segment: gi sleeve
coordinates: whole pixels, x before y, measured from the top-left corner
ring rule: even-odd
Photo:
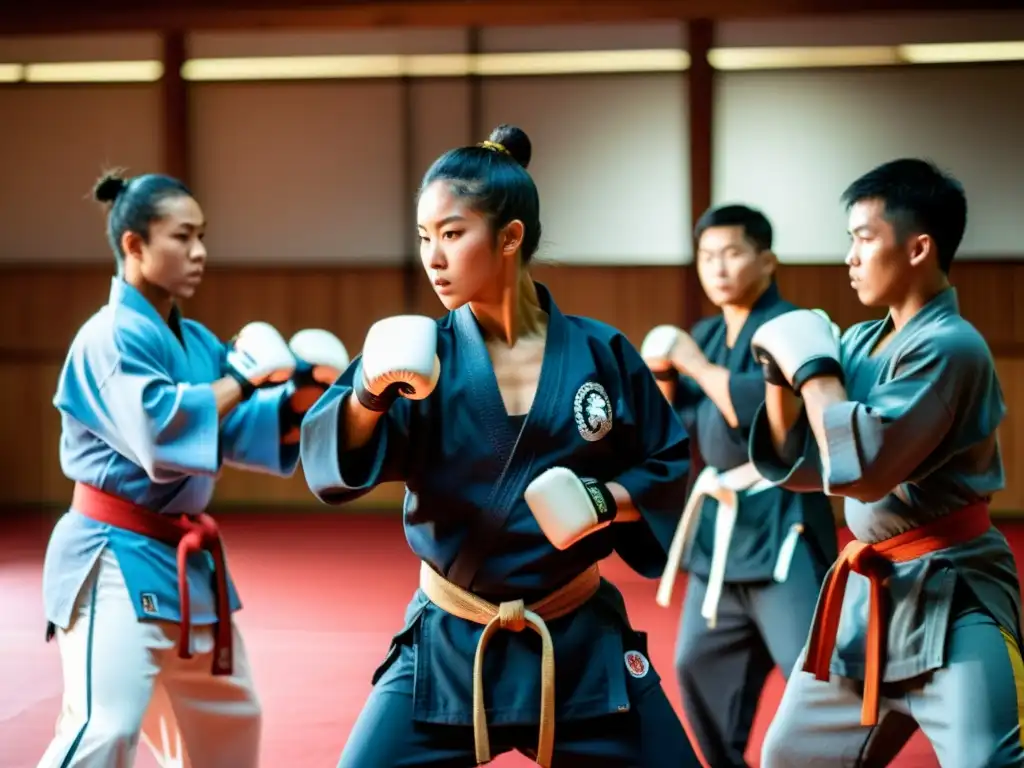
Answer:
[[[295,388],[290,382],[271,388],[257,389],[250,399],[238,405],[224,420],[221,426],[221,438],[224,462],[242,469],[264,472],[283,477],[291,476],[297,467],[299,459],[299,445],[282,445],[284,419],[290,410],[289,399]]]
[[[624,393],[633,422],[623,442],[623,450],[629,454],[631,467],[610,480],[621,485],[628,493],[642,520],[636,523],[610,525],[616,551],[630,567],[645,577],[656,578],[662,574],[667,558],[667,553],[680,515],[685,504],[690,464],[690,447],[688,434],[679,418],[661,393],[639,354],[626,340],[622,339],[619,355]]]
[[[314,495],[325,504],[342,504],[359,498],[381,483],[405,480],[410,439],[411,402],[400,397],[380,419],[369,442],[360,448],[353,450],[344,450],[345,418],[346,401],[353,395],[353,378],[359,370],[358,355],[334,385],[328,389],[306,414],[301,425],[300,455],[307,484]]]
[[[104,404],[105,421],[109,426],[109,434],[101,436],[109,439],[110,445],[124,447],[154,482],[170,482],[188,475],[216,476],[221,467],[220,423],[215,397],[210,384],[177,383],[172,380],[160,354],[161,346],[140,332],[121,331],[116,340],[116,361],[111,372],[99,383],[98,392]]]
[[[828,492],[868,503],[882,499],[898,485],[933,471],[949,457],[943,446],[952,433],[964,428],[962,415],[979,401],[984,400],[995,377],[993,360],[983,342],[970,333],[942,334],[933,334],[901,352],[894,364],[891,377],[872,388],[863,401],[848,400],[829,405],[823,412],[824,444],[820,446],[813,436],[805,437],[802,455],[793,464],[794,473],[804,466],[816,467]],[[811,434],[804,418],[803,433]]]
[[[958,334],[946,339],[936,333],[903,353],[895,364],[892,378],[873,388],[863,402],[847,401],[830,405],[824,412],[825,443],[822,464],[827,487],[831,493],[870,502],[884,498],[898,484],[912,481],[945,462],[949,455],[942,447],[950,435],[964,428],[963,415],[982,400],[980,387],[994,379],[994,365],[986,347],[971,334]]]
[[[777,452],[774,447],[766,405],[762,402],[755,414],[748,442],[749,458],[763,478],[794,492],[820,492],[824,490],[817,444],[804,410],[788,434],[781,451]]]
[[[742,372],[730,371],[729,380],[729,394],[731,403],[737,419],[737,428],[742,432],[746,432],[751,429],[758,411],[765,398],[765,382],[763,372],[758,370],[751,372]]]

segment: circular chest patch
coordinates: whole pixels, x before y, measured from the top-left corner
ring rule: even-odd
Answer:
[[[634,678],[643,678],[649,671],[649,663],[644,655],[636,651],[627,651],[624,656],[627,670]]]
[[[578,430],[583,439],[589,442],[594,442],[600,440],[611,430],[613,418],[610,398],[602,385],[596,382],[587,382],[580,387],[573,400],[574,417]]]

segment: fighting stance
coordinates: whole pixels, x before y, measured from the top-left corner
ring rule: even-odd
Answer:
[[[796,494],[766,482],[749,463],[747,445],[752,420],[765,395],[764,375],[750,350],[750,338],[765,321],[797,308],[781,298],[776,283],[771,224],[762,213],[737,204],[708,210],[696,225],[697,269],[704,292],[722,313],[696,323],[691,335],[673,326],[660,326],[649,333],[640,351],[698,447],[702,467],[681,519],[658,594],[658,602],[667,608],[681,561],[689,574],[676,651],[676,672],[688,721],[707,763],[715,768],[746,765],[744,757],[761,692],[775,664],[787,678],[806,640],[823,577],[837,556],[835,525],[829,499],[822,493]]]
[[[619,591],[599,575],[597,562],[615,551],[642,575],[657,577],[687,485],[688,439],[635,348],[616,330],[595,320],[563,315],[544,286],[534,283],[526,270],[541,238],[538,192],[526,168],[532,151],[528,137],[517,128],[502,126],[482,145],[453,149],[436,160],[423,179],[417,208],[422,264],[448,314],[439,320],[415,316],[388,317],[370,328],[362,354],[307,414],[302,427],[302,463],[310,489],[324,502],[340,505],[386,481],[406,482],[404,513],[407,540],[422,562],[420,586],[407,609],[405,623],[373,678],[375,685],[339,760],[342,768],[426,765],[473,766],[515,749],[544,766],[695,766],[700,765],[647,657],[645,634],[631,628]]]
[[[298,426],[318,386],[323,390],[349,363],[340,340],[315,328],[295,334],[290,347],[274,328],[262,322],[245,325],[231,345],[224,345],[200,323],[183,318],[176,302],[190,298],[200,284],[206,259],[203,211],[182,182],[160,175],[145,175],[129,180],[109,175],[96,186],[96,199],[109,204],[107,232],[118,268],[107,303],[82,326],[72,343],[53,400],[63,419],[59,458],[65,475],[76,483],[71,508],[56,524],[46,554],[43,585],[49,638],[57,634],[65,687],[56,735],[39,764],[41,768],[126,768],[134,763],[140,731],[156,752],[164,751],[164,740],[181,741],[180,765],[196,768],[247,768],[259,764],[260,710],[243,644],[230,613],[241,608],[214,520],[204,513],[223,464],[283,475],[294,473],[298,458]]]
[[[993,361],[983,337],[959,314],[956,294],[946,278],[966,227],[966,200],[960,184],[924,161],[903,158],[878,167],[854,182],[845,192],[852,243],[847,260],[852,284],[863,305],[889,308],[886,319],[853,325],[839,340],[830,323],[815,312],[798,310],[767,322],[755,335],[751,344],[770,384],[752,431],[749,454],[762,474],[796,490],[821,489],[845,497],[846,521],[857,539],[844,549],[825,582],[802,666],[792,675],[764,745],[762,764],[768,768],[811,765],[872,766],[887,764],[918,726],[928,737],[941,764],[949,768],[1024,767],[1020,720],[1024,717],[1024,670],[1020,650],[1020,597],[1017,571],[1009,545],[989,519],[989,498],[1005,484],[996,429],[1006,412]]]

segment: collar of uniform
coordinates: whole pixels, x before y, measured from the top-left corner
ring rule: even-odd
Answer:
[[[534,284],[537,292],[539,304],[542,310],[547,313],[550,318],[557,314],[560,315],[560,311],[554,301],[550,291],[545,284],[535,281]]]
[[[960,314],[958,298],[956,289],[950,286],[937,294],[922,307],[906,324],[903,328],[912,328],[922,324],[926,324],[943,315]],[[887,325],[892,326],[892,317],[890,313],[887,317]]]
[[[778,302],[780,297],[777,281],[773,278],[767,288],[757,299],[751,309],[754,312]]]
[[[181,317],[180,310],[176,304],[172,306],[171,315],[167,318],[162,317],[145,296],[134,287],[129,284],[120,276],[115,276],[112,280],[109,301],[110,305],[124,305],[135,311],[168,325],[173,328],[180,325]]]

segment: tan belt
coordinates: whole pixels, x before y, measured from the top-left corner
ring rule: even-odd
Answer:
[[[775,486],[760,475],[751,462],[721,473],[710,467],[705,468],[697,478],[674,535],[655,601],[664,608],[669,606],[675,581],[684,553],[695,531],[703,499],[708,496],[718,501],[712,559],[704,601],[702,607],[702,615],[712,629],[716,624],[718,605],[723,587],[728,553],[738,511],[740,492],[757,493]]]
[[[497,606],[482,599],[445,579],[424,562],[421,566],[420,587],[428,599],[447,613],[485,626],[476,650],[473,677],[473,718],[477,764],[483,765],[491,760],[482,678],[484,652],[491,637],[499,629],[520,632],[528,626],[540,635],[542,641],[540,722],[536,763],[547,768],[551,765],[554,745],[555,668],[553,642],[544,620],[553,620],[571,613],[588,601],[600,587],[600,573],[597,565],[592,566],[563,587],[529,606],[522,600],[504,602]]]

